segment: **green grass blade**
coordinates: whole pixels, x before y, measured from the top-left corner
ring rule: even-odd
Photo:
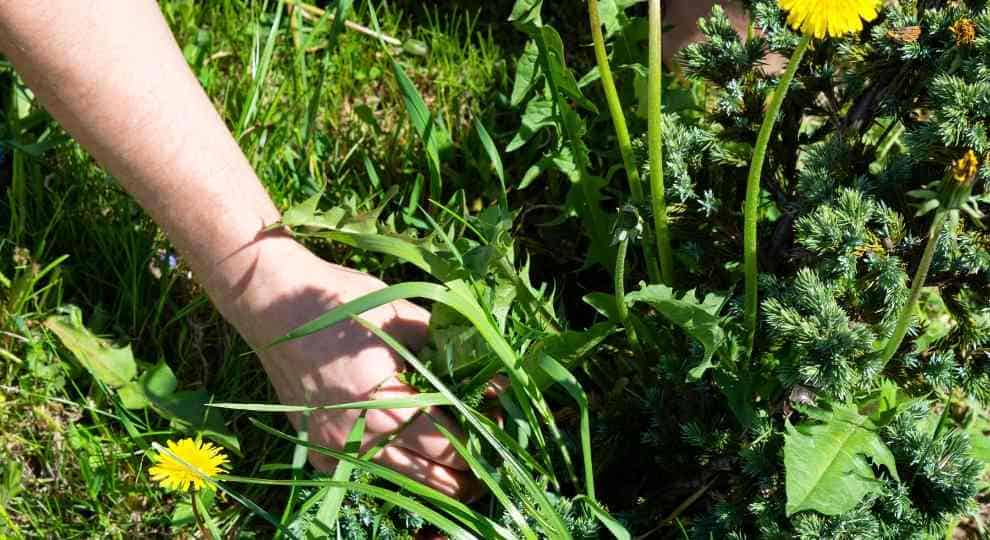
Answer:
[[[329,488],[317,512],[315,519],[307,532],[307,538],[324,538],[333,533],[338,518],[340,509],[347,491],[344,487],[334,486]],[[363,413],[355,421],[346,441],[344,451],[353,456],[357,456],[364,436],[366,417]],[[349,481],[354,467],[353,463],[342,461],[336,465],[331,481],[344,483]]]
[[[290,435],[275,429],[251,418],[252,424],[269,434],[296,444],[305,446],[313,451],[352,465],[391,483],[404,490],[427,500],[482,536],[490,537],[501,527],[461,502],[430,487],[419,483],[393,470],[363,458],[359,458],[347,453],[323,447],[307,441],[302,441]],[[309,481],[308,485],[325,486],[321,481]]]
[[[471,452],[460,440],[446,429],[442,424],[435,422],[434,427],[445,436],[457,452],[468,464],[473,474],[486,485],[492,494],[508,513],[510,517],[519,528],[524,536],[529,539],[536,540],[536,535],[510,497],[501,486],[499,482],[490,472],[490,467],[482,463]]]
[[[613,535],[618,540],[632,540],[632,536],[621,523],[616,520],[602,507],[597,502],[592,499],[579,495],[574,499],[584,502],[596,517]]]
[[[413,513],[417,514],[447,534],[451,540],[478,540],[476,536],[438,512],[411,498],[383,488],[366,484],[351,482],[325,481],[303,481],[260,479],[248,477],[234,476],[223,476],[224,481],[258,485],[283,486],[300,486],[304,485],[315,486],[337,487],[345,490],[354,491],[379,499]]]
[[[507,469],[526,490],[528,495],[537,503],[541,512],[533,517],[543,522],[548,529],[559,534],[561,538],[571,538],[566,526],[542,490],[515,457],[493,434],[485,425],[477,420],[477,413],[460,400],[431,372],[405,347],[384,331],[365,320],[358,317],[353,318],[394,350],[411,366],[441,393],[451,399],[453,407],[465,417],[470,425],[493,447],[506,463]]]
[[[319,108],[319,103],[325,81],[326,75],[330,68],[330,59],[336,47],[338,37],[351,8],[352,0],[339,0],[328,37],[328,45],[324,55],[322,68],[314,90],[310,98],[307,109],[307,120],[305,126],[304,148],[308,148],[316,125],[316,118]],[[311,44],[317,33],[317,30],[325,24],[329,15],[329,9],[323,13],[316,26],[311,32],[307,45]]]
[[[267,348],[292,340],[307,336],[327,328],[347,319],[353,315],[357,315],[379,306],[398,300],[419,297],[434,299],[445,296],[447,290],[442,286],[425,282],[407,282],[390,286],[366,295],[333,309],[314,319],[292,330],[280,338],[271,343]]]
[[[576,378],[556,360],[546,355],[542,355],[539,362],[541,368],[577,402],[580,413],[580,433],[586,494],[591,500],[595,500],[594,475],[591,448],[590,425],[590,416],[587,397]]]
[[[485,312],[473,297],[472,288],[462,281],[456,280],[447,283],[447,287],[425,282],[411,282],[394,285],[369,294],[336,308],[297,328],[275,341],[271,346],[316,332],[373,308],[396,300],[418,297],[443,303],[455,310],[472,323],[503,363],[509,374],[511,383],[510,388],[529,423],[534,426],[540,426],[553,421],[549,408],[533,380],[523,368],[515,352],[490,319],[490,314]],[[534,438],[541,449],[546,449],[546,444],[542,437],[542,432],[537,429],[534,433]],[[542,420],[537,418],[533,408],[539,411]],[[382,332],[376,327],[373,332],[380,336]],[[545,498],[541,490],[538,496]],[[431,375],[437,383],[441,382]],[[453,394],[446,395],[452,399]]]
[[[483,125],[479,120],[475,119],[474,124],[475,129],[500,182],[500,205],[504,210],[508,210],[508,205],[504,170],[502,161],[498,151],[495,146],[494,142]]]
[[[256,115],[258,103],[266,81],[279,31],[282,15],[284,11],[284,0],[279,0],[275,12],[275,16],[265,44],[264,50],[260,59],[247,103],[243,110],[237,125],[237,137],[245,131]]]
[[[438,393],[423,393],[412,396],[397,398],[361,401],[339,404],[315,406],[268,404],[240,403],[231,403],[227,402],[207,404],[212,407],[244,411],[270,413],[284,413],[307,412],[323,410],[333,410],[356,409],[366,410],[371,409],[389,409],[422,408],[433,406],[451,405],[450,400]]]
[[[191,496],[192,500],[192,507],[197,518],[201,520],[202,524],[213,540],[221,540],[223,536],[214,518],[209,513],[198,492],[194,492]]]

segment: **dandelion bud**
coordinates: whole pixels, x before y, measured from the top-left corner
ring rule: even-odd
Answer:
[[[940,197],[940,205],[944,208],[950,210],[958,210],[968,201],[976,178],[979,165],[979,161],[973,150],[969,149],[960,159],[953,161],[949,173],[949,177],[943,182]]]

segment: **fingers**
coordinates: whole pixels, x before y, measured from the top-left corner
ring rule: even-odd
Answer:
[[[413,419],[415,409],[369,412],[369,428],[378,433],[389,433],[401,427],[401,423],[413,418],[411,423],[404,428],[393,441],[394,445],[404,448],[447,467],[459,470],[469,470],[468,466],[443,434],[436,429],[435,423],[439,423],[449,432],[460,440],[464,438],[461,429],[448,414],[436,407],[431,407]],[[416,391],[392,378],[389,384],[383,386],[381,390],[375,394],[375,398],[382,399],[414,395]],[[509,379],[501,374],[492,379],[484,391],[484,396],[488,399],[495,399],[509,387]],[[501,411],[496,409],[489,413],[500,427],[503,422]]]
[[[470,472],[457,470],[443,466],[406,449],[394,446],[386,446],[375,459],[379,463],[405,475],[410,478],[435,489],[449,496],[464,499],[475,497],[480,493],[480,484]]]
[[[374,309],[363,314],[362,317],[375,324],[385,331],[401,343],[414,350],[421,348],[427,340],[427,334],[430,318],[430,312],[419,306],[404,300],[400,300]]]
[[[324,472],[329,471],[335,467],[337,463],[337,460],[329,457],[314,450],[310,450],[308,454],[309,462],[316,470]],[[318,441],[317,444],[321,444]]]
[[[510,383],[509,378],[501,374],[497,374],[488,383],[484,390],[483,395],[486,399],[494,399],[503,393],[508,389]]]
[[[481,483],[469,472],[446,467],[406,449],[400,447],[388,445],[373,459],[378,463],[394,470],[418,482],[433,488],[449,496],[461,499],[469,499],[477,497],[481,492]],[[309,456],[310,462],[317,470],[330,471],[336,464],[336,460],[311,450]]]
[[[434,427],[434,421],[441,423],[446,430],[458,437],[462,437],[460,429],[450,417],[437,407],[430,407],[417,416],[417,408],[369,411],[367,429],[374,439],[401,429],[392,444],[404,448],[445,466],[460,470],[467,470],[468,466],[459,455],[444,435]],[[411,396],[417,394],[416,390],[400,382],[393,377],[374,394],[375,399],[385,399]],[[405,422],[410,423],[403,428]]]
[[[442,424],[445,429],[459,439],[463,439],[460,429],[448,415],[435,407],[416,417],[410,425],[401,431],[397,438],[393,441],[394,445],[404,448],[445,466],[459,470],[468,470],[468,465],[455,450],[446,437],[434,427],[434,422]]]
[[[482,485],[471,473],[467,464],[444,435],[437,430],[435,423],[457,437],[462,438],[462,432],[454,420],[438,407],[430,407],[419,414],[417,408],[369,410],[366,415],[365,435],[361,451],[366,451],[386,437],[401,429],[392,441],[379,452],[375,461],[450,496],[465,498],[477,497],[481,494]],[[317,443],[337,447],[342,446],[343,440],[331,426],[340,422],[330,419],[339,415],[356,417],[356,411],[320,411],[311,421],[318,425],[323,424],[325,429],[310,430]],[[391,376],[372,397],[376,399],[392,399],[416,395],[418,391]],[[486,399],[494,399],[508,388],[509,380],[499,375],[491,381],[484,391]],[[310,452],[310,461],[318,470],[329,470],[336,464],[336,460],[315,452]],[[494,411],[494,421],[502,425],[501,413]]]

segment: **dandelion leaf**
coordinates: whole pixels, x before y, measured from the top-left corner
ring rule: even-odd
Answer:
[[[136,362],[129,346],[118,348],[112,346],[109,341],[96,336],[83,325],[80,310],[74,306],[67,306],[64,314],[51,317],[45,322],[45,326],[58,336],[63,345],[70,350],[82,366],[101,382],[112,388],[119,388],[128,384],[137,374]]]
[[[852,510],[867,494],[879,490],[881,485],[875,476],[872,464],[883,465],[896,480],[897,476],[894,456],[878,435],[876,427],[868,417],[861,415],[852,405],[834,405],[832,409],[812,409],[805,411],[809,419],[796,427],[787,422],[784,449],[784,458],[786,485],[786,513],[790,515],[805,510],[813,510],[826,515],[839,515]]]
[[[700,342],[704,349],[703,361],[689,371],[689,377],[696,380],[702,376],[707,369],[713,367],[713,356],[725,342],[726,334],[717,315],[723,300],[720,296],[711,293],[701,302],[697,301],[692,290],[680,297],[676,297],[672,288],[662,285],[649,285],[627,295],[626,299],[628,303],[646,302],[655,309],[659,314],[678,326],[688,334]]]

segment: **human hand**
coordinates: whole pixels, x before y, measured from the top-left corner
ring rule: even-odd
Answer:
[[[663,60],[669,65],[673,62],[677,53],[686,46],[703,40],[704,36],[698,27],[698,20],[711,14],[713,6],[717,4],[721,6],[742,40],[746,40],[749,24],[749,17],[743,5],[735,0],[668,0],[665,4],[664,23],[670,27],[663,33]],[[782,72],[787,59],[775,54],[769,54],[764,60],[766,72],[772,74]]]
[[[385,286],[381,281],[369,275],[327,263],[292,241],[274,240],[261,249],[242,295],[224,312],[259,353],[262,362],[282,403],[314,406],[411,395],[417,392],[397,379],[395,374],[403,370],[403,362],[392,350],[356,322],[346,321],[326,330],[265,350],[265,346],[294,328],[337,306]],[[445,437],[432,426],[435,420],[457,435],[459,427],[441,410],[433,406],[416,417],[416,409],[367,411],[364,450],[413,419],[378,455],[376,461],[447,494],[464,498],[476,493],[478,483]],[[400,301],[364,313],[362,317],[380,327],[413,349],[424,343],[430,313],[410,302]],[[359,412],[355,410],[327,410],[314,412],[307,421],[310,441],[336,449],[342,448]],[[312,452],[309,461],[318,469],[327,470],[334,461]],[[298,428],[300,415],[289,415]]]

